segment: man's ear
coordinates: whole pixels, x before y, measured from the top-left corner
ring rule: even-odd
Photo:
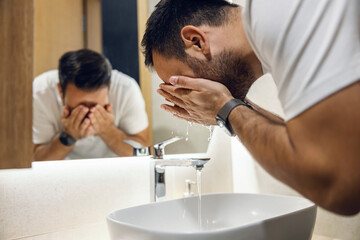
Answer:
[[[188,25],[188,26],[183,27],[181,31],[181,36],[184,43],[186,47],[186,51],[190,53],[192,55],[197,55],[201,52],[206,58],[210,58],[211,56],[210,48],[210,44],[209,40],[207,36],[202,30],[197,27]]]
[[[63,97],[63,92],[61,87],[59,83],[57,83],[57,87],[61,98],[62,100],[64,96]]]

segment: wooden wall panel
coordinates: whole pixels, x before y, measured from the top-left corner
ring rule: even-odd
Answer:
[[[33,64],[33,0],[1,0],[0,3],[0,169],[31,167],[32,149],[32,90]]]
[[[101,6],[101,0],[85,0],[84,3],[85,4],[86,22],[85,47],[92,50],[102,53],[102,27]]]
[[[152,92],[151,83],[151,77],[150,70],[144,65],[145,58],[141,51],[141,41],[145,32],[146,27],[146,23],[149,16],[148,9],[148,1],[137,0],[137,4],[138,34],[138,38],[139,44],[138,42],[139,56],[139,77],[140,85],[142,92],[146,105],[146,109],[149,121],[149,138],[152,145],[153,141],[152,116],[152,101],[151,96]]]
[[[79,49],[84,47],[84,38],[83,19],[84,13],[83,0],[35,0],[35,24],[34,65],[34,77],[46,71],[58,68],[58,60],[65,52]]]

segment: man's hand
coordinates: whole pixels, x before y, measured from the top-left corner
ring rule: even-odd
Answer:
[[[111,108],[111,104],[106,104],[105,108],[97,104],[96,106],[90,109],[90,112],[89,117],[90,121],[95,133],[100,136],[107,133],[114,125],[114,115]]]
[[[66,106],[64,107],[62,115],[63,132],[71,136],[76,140],[89,136],[92,132],[91,124],[90,120],[86,118],[84,120],[84,118],[89,111],[89,109],[83,105],[79,105],[74,109],[70,112],[69,108]]]
[[[169,82],[173,85],[165,84],[161,84],[158,93],[164,97],[168,101],[174,104],[174,107],[166,104],[161,105],[161,108],[172,113],[177,117],[192,122],[199,123],[205,125],[215,125],[216,123],[215,118],[220,109],[230,100],[234,99],[228,89],[222,84],[211,80],[190,78],[188,77],[181,76],[177,77],[171,77]]]

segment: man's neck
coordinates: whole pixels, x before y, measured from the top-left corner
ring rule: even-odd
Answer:
[[[264,73],[263,72],[262,65],[260,61],[256,55],[247,37],[244,26],[242,16],[242,7],[239,7],[233,10],[237,12],[234,15],[235,20],[230,23],[232,26],[233,30],[233,34],[238,40],[235,44],[235,49],[239,49],[243,54],[247,61],[251,66],[254,73],[255,78],[257,79],[261,77]],[[230,37],[234,37],[234,36],[230,36]]]

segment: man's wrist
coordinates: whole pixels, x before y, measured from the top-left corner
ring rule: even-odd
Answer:
[[[245,105],[239,105],[235,107],[231,113],[230,113],[228,118],[229,122],[233,128],[233,130],[238,129],[244,127],[245,124],[248,119],[246,116],[247,112],[251,111],[252,112],[254,111],[247,106]],[[238,116],[241,115],[240,117]]]
[[[221,128],[230,136],[234,136],[236,135],[233,129],[229,119],[230,115],[233,111],[233,110],[239,106],[246,106],[247,108],[251,108],[251,106],[239,99],[231,99],[220,109],[216,117],[216,121]]]
[[[70,135],[64,132],[62,132],[59,134],[59,138],[58,138],[61,144],[63,144],[65,146],[69,147],[74,145],[76,141],[76,139]]]

